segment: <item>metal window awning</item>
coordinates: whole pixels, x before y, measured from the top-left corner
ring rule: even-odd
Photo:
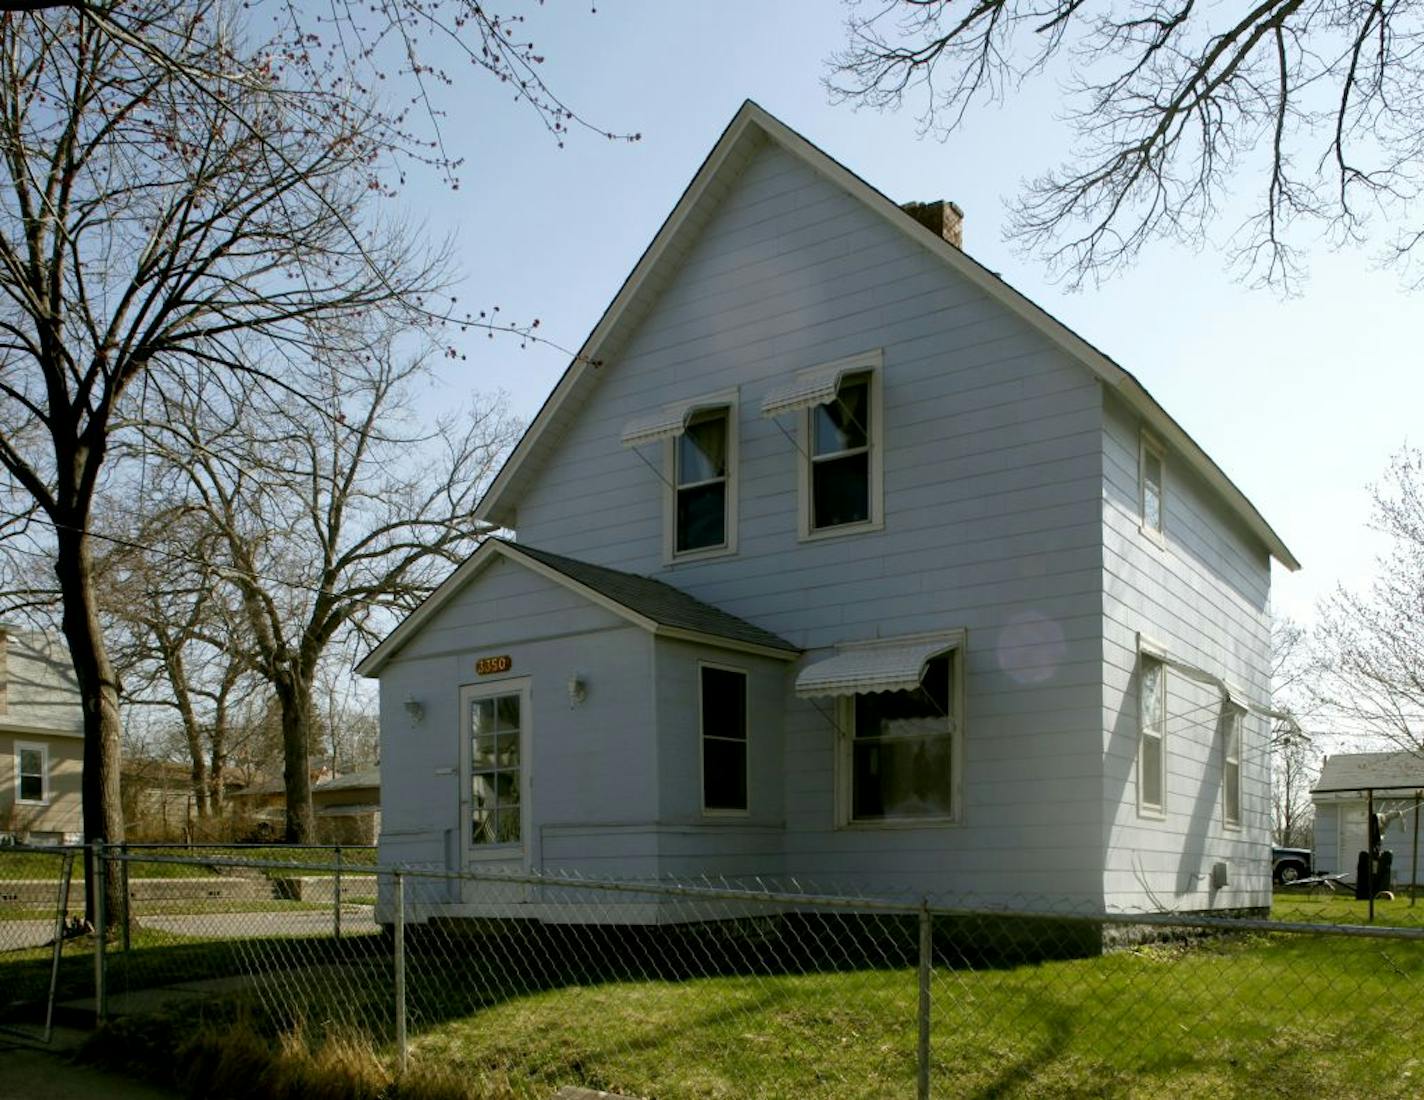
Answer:
[[[846,646],[833,656],[806,667],[797,677],[795,688],[798,697],[807,698],[863,694],[892,691],[913,690],[919,687],[929,661],[954,649],[962,642],[959,636],[939,636]]]
[[[865,369],[867,365],[863,362],[841,362],[798,373],[790,384],[774,390],[763,399],[761,409],[763,417],[774,417],[789,412],[830,403],[835,399],[845,376]]]
[[[674,438],[682,435],[693,417],[701,411],[728,407],[729,401],[725,398],[713,399],[695,399],[666,405],[655,411],[634,417],[624,427],[621,439],[623,447],[636,447],[665,438]]]

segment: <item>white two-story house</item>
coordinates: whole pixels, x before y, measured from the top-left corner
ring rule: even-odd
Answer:
[[[381,683],[384,860],[414,865],[631,877],[698,875],[792,877],[835,888],[1023,905],[1198,910],[1269,905],[1268,612],[1271,559],[1297,569],[1295,558],[1249,501],[1133,376],[962,252],[952,203],[899,206],[751,102],[736,115],[484,497],[477,516],[513,534],[488,541],[359,665]],[[416,914],[471,911],[457,890]]]

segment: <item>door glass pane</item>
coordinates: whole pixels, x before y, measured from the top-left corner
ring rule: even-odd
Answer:
[[[497,813],[494,829],[495,843],[506,844],[518,843],[521,839],[520,818],[520,812],[517,808],[506,810],[501,810]]]
[[[471,707],[471,805],[472,811],[471,842],[476,845],[500,844],[518,842],[520,834],[521,769],[520,750],[521,697],[517,692],[474,701]]]
[[[494,812],[489,810],[476,810],[473,815],[472,826],[472,840],[474,844],[487,844],[495,842],[495,825]]]

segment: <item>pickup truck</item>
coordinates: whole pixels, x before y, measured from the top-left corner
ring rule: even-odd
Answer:
[[[1283,885],[1291,883],[1308,876],[1312,873],[1313,854],[1311,849],[1279,847],[1273,847],[1273,879],[1275,883]]]

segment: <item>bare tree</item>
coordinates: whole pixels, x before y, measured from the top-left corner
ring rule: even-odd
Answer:
[[[180,503],[163,504],[136,498],[122,502],[119,510],[140,518],[129,536],[110,536],[96,560],[101,605],[121,687],[121,700],[129,707],[156,708],[176,716],[190,770],[193,803],[199,818],[222,814],[225,790],[224,770],[232,716],[254,684],[240,649],[226,645],[236,619],[214,560],[216,537],[200,515]]]
[[[0,467],[8,479],[6,498],[25,497],[52,531],[62,619],[82,698],[85,725],[84,830],[90,841],[122,838],[119,780],[120,727],[115,672],[103,641],[90,530],[111,446],[136,379],[224,370],[280,388],[275,366],[320,344],[323,328],[344,315],[398,313],[443,280],[443,258],[420,253],[403,227],[372,212],[372,162],[381,146],[360,112],[345,115],[330,102],[272,101],[248,70],[202,89],[144,64],[85,15],[62,11],[0,18]],[[185,55],[222,68],[242,31],[215,6],[172,0],[132,0],[124,12]]]
[[[476,543],[473,507],[517,431],[499,401],[450,415],[431,430],[420,430],[409,405],[411,384],[424,376],[423,361],[381,337],[367,350],[313,359],[300,368],[302,401],[292,401],[249,379],[213,373],[202,386],[156,387],[146,430],[150,456],[166,470],[165,493],[184,495],[215,536],[214,562],[240,609],[240,625],[225,641],[271,687],[281,714],[288,841],[305,842],[313,837],[310,789],[312,751],[320,743],[316,697],[317,679],[332,645],[355,635],[371,636],[389,622],[389,613],[409,611]]]
[[[1424,49],[1424,2],[1352,3],[1342,0],[1267,0],[1240,8],[1179,0],[1050,0],[1046,4],[1019,0],[871,0],[853,3],[847,46],[834,57],[827,83],[834,98],[889,109],[913,99],[925,130],[947,137],[975,104],[1002,100],[1031,78],[1058,77],[1064,89],[1063,110],[1077,140],[1068,163],[1035,176],[1014,206],[1010,234],[1024,246],[1042,253],[1075,284],[1113,271],[1133,259],[1147,241],[1165,236],[1200,245],[1235,180],[1242,180],[1251,206],[1232,236],[1228,254],[1243,276],[1288,288],[1301,271],[1300,241],[1326,231],[1337,242],[1361,242],[1376,225],[1391,233],[1386,255],[1407,265],[1424,237],[1418,202],[1424,182]]]
[[[1313,804],[1309,795],[1319,766],[1320,752],[1311,726],[1319,708],[1310,690],[1313,675],[1312,656],[1307,631],[1292,619],[1276,616],[1271,623],[1272,661],[1272,708],[1289,717],[1273,719],[1270,743],[1271,762],[1273,835],[1277,844],[1293,847],[1309,847],[1313,828]]]
[[[1424,453],[1407,446],[1394,456],[1382,482],[1372,488],[1374,526],[1390,538],[1389,550],[1377,560],[1374,578],[1365,590],[1357,592],[1341,587],[1321,603],[1317,628],[1320,645],[1315,693],[1345,731],[1388,742],[1404,750],[1424,754]]]

